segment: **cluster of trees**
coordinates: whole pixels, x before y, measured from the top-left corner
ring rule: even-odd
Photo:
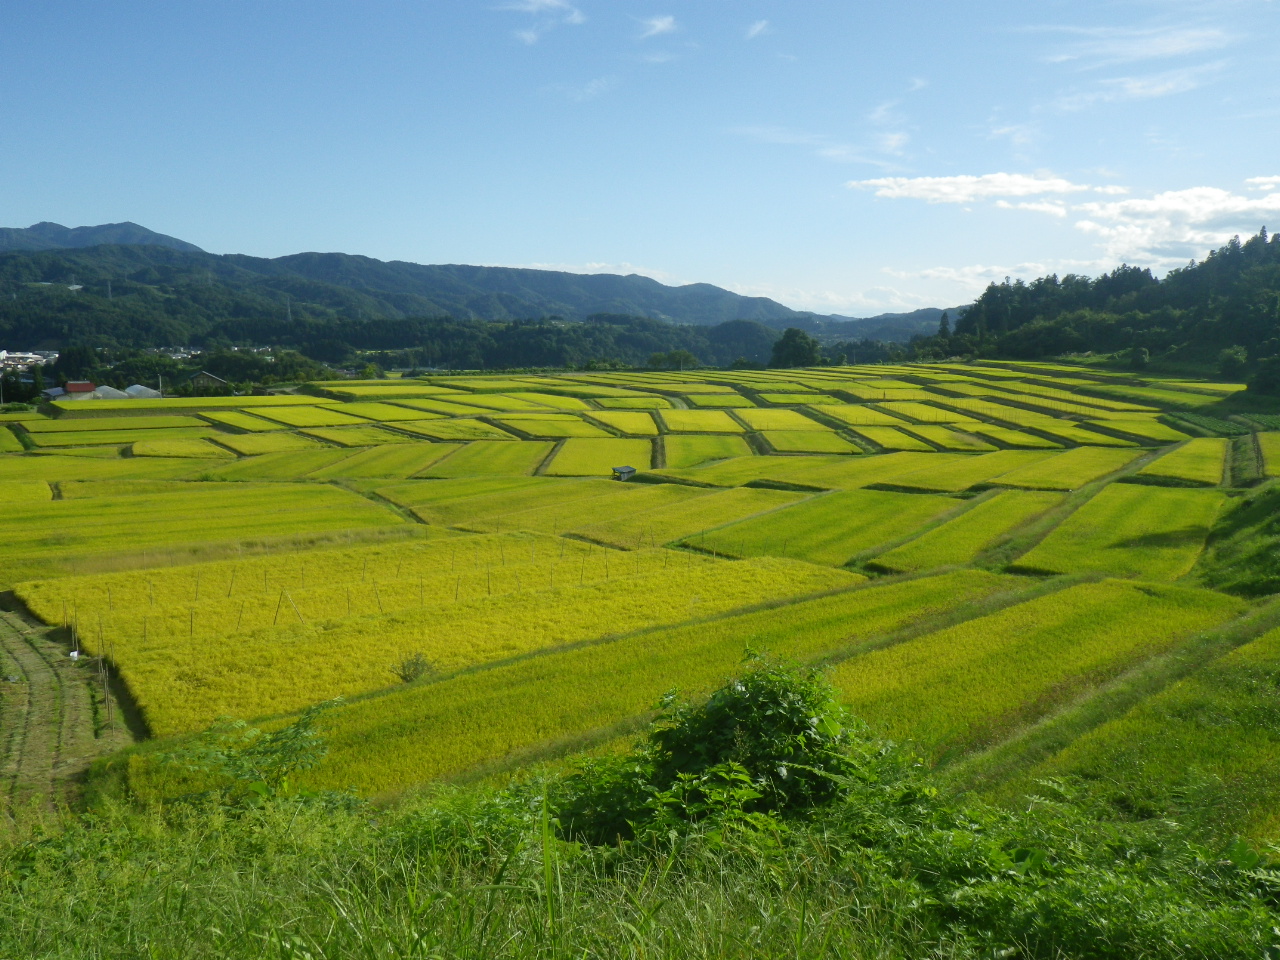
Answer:
[[[993,283],[954,322],[944,317],[936,336],[916,338],[909,347],[912,357],[931,358],[960,354],[1035,359],[1077,352],[1120,353],[1136,368],[1152,360],[1216,367],[1220,374],[1234,378],[1249,377],[1253,388],[1280,393],[1280,235],[1269,237],[1265,228],[1242,243],[1237,237],[1202,260],[1173,271],[1161,281],[1148,269],[1125,265],[1093,279],[1076,275],[1042,277],[1028,283],[1021,280]]]
[[[166,354],[148,350],[96,348],[86,344],[74,344],[61,352],[57,360],[47,372],[37,367],[32,379],[37,383],[25,384],[27,391],[37,397],[46,380],[60,384],[70,380],[85,380],[122,389],[134,383],[154,387],[163,386],[166,394],[190,392],[190,379],[195,373],[204,370],[228,382],[228,391],[246,392],[256,385],[336,377],[332,369],[294,351],[278,350],[267,353],[229,350],[216,350],[185,359],[175,359]]]

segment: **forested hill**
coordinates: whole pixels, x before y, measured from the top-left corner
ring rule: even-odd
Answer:
[[[201,249],[193,244],[155,232],[132,222],[70,228],[51,222],[41,222],[26,228],[0,228],[0,251],[38,250],[88,247],[105,244],[146,244],[199,253]]]
[[[197,344],[211,337],[267,344],[281,341],[294,325],[355,327],[372,321],[448,317],[458,321],[502,321],[558,316],[572,321],[596,314],[629,315],[684,324],[712,325],[734,320],[786,322],[809,316],[765,298],[744,297],[706,283],[672,287],[643,276],[583,275],[541,270],[448,265],[430,266],[340,254],[305,253],[273,259],[211,254],[151,245],[102,245],[85,248],[0,253],[0,341],[12,347],[61,346],[78,341],[135,346]]]
[[[1153,358],[1202,364],[1216,362],[1224,349],[1247,364],[1280,354],[1280,235],[1268,238],[1266,230],[1242,243],[1237,239],[1159,280],[1146,268],[1122,266],[1095,279],[1073,275],[991,284],[955,324],[952,337],[937,346],[945,353],[970,352],[1029,359],[1079,352],[1146,351]]]

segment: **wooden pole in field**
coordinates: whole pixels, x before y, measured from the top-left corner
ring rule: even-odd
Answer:
[[[347,613],[347,617],[351,615],[351,597],[350,588],[348,585],[346,588]]]
[[[236,631],[239,632],[241,625],[243,615],[247,601],[242,601],[242,603],[237,620]]]
[[[155,606],[154,601],[154,586],[152,581],[148,580],[149,594],[149,598],[150,606],[153,607]]]
[[[278,624],[278,617],[284,598],[284,591],[282,587],[273,619],[273,625]]]
[[[380,614],[384,613],[383,605],[380,596],[375,579],[372,584],[375,596],[378,606]]]
[[[289,599],[289,601],[299,619],[299,620],[303,625],[307,624],[301,613],[297,605],[290,596],[286,592],[285,596]]]
[[[234,586],[236,573],[237,568],[233,566],[229,585],[227,593],[227,598],[231,597]]]
[[[456,603],[459,598],[460,587],[461,581],[460,575],[457,579],[455,587],[455,595],[454,599]]]

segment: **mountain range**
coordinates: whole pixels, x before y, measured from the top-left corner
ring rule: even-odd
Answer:
[[[298,315],[363,321],[412,317],[449,317],[459,320],[503,321],[549,317],[577,320],[601,314],[634,316],[680,324],[713,325],[734,320],[753,320],[775,329],[798,325],[823,340],[876,339],[905,341],[915,334],[935,332],[942,311],[934,308],[867,318],[828,316],[795,310],[769,298],[744,296],[704,282],[671,287],[643,275],[583,274],[533,269],[449,264],[427,265],[337,253],[302,253],[275,258],[211,254],[190,243],[129,222],[70,228],[46,221],[27,228],[0,228],[0,288],[14,302],[35,296],[47,301],[57,288],[79,287],[82,294],[154,299],[153,294],[188,302],[178,313],[208,314],[212,287],[220,287],[226,315]]]

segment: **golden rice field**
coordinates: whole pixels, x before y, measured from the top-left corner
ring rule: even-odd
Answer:
[[[981,362],[852,366],[793,370],[598,371],[326,382],[283,396],[65,402],[4,416],[0,429],[0,586],[66,641],[110,658],[154,737],[188,734],[223,714],[277,724],[309,705],[341,694],[349,701],[328,714],[331,754],[306,780],[374,795],[548,755],[642,721],[658,696],[676,685],[695,695],[735,672],[746,648],[833,665],[831,675],[851,708],[884,734],[914,743],[930,763],[975,756],[1089,704],[1105,690],[1252,613],[1258,603],[1198,586],[1231,503],[1258,469],[1280,478],[1280,434],[1187,437],[1167,411],[1237,434],[1226,385],[1167,381],[1068,365]],[[1100,718],[1095,733],[1042,758],[1030,775],[1101,774],[1120,761],[1149,778],[1175,778],[1179,712],[1213,695],[1244,717],[1257,708],[1248,690],[1220,693],[1275,653],[1261,642],[1114,717]],[[1189,725],[1178,735],[1224,778],[1277,755],[1268,737],[1243,738],[1236,753]],[[1264,811],[1243,826],[1280,822],[1280,788],[1247,788]],[[421,653],[431,670],[408,684],[395,674],[396,664]],[[641,473],[627,484],[608,479],[622,465]]]

